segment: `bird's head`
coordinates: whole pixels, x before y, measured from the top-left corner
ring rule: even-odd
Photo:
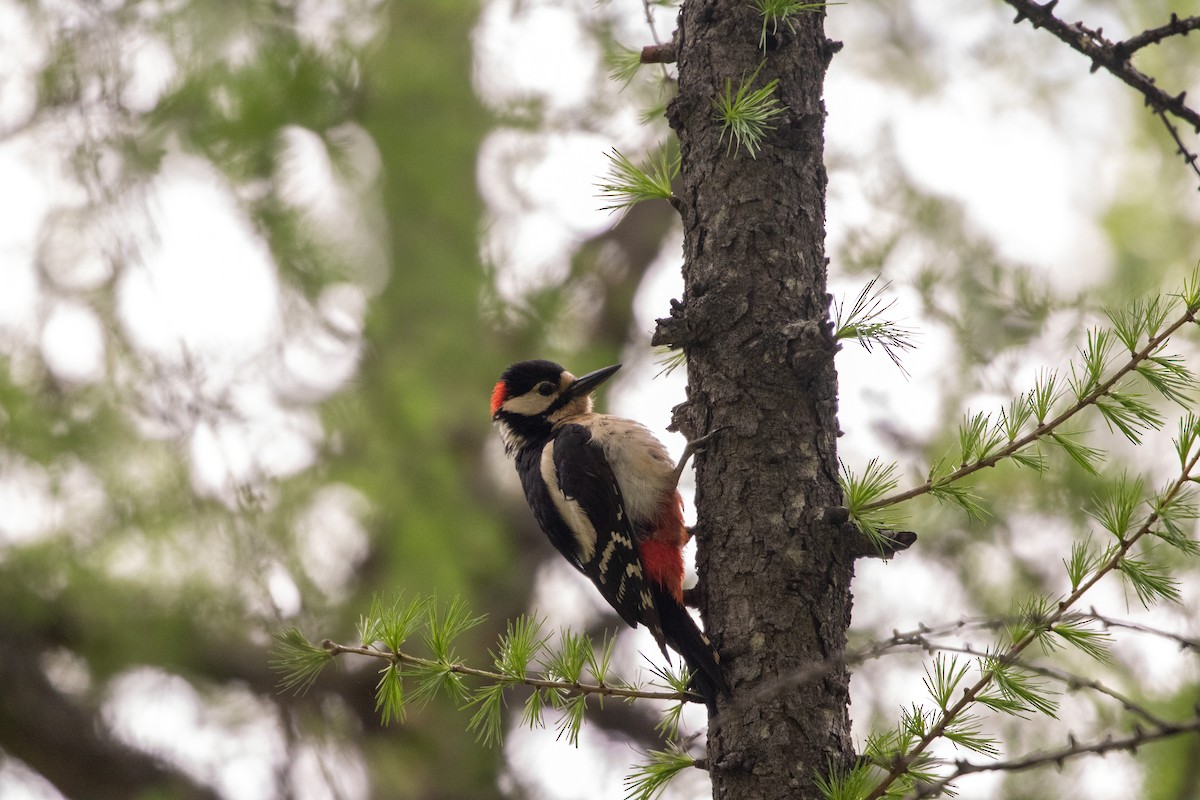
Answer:
[[[532,360],[515,363],[506,369],[493,389],[491,404],[492,419],[500,431],[505,444],[506,452],[511,453],[520,448],[525,442],[548,434],[553,425],[572,416],[589,412],[592,407],[591,393],[619,369],[620,363],[597,370],[577,378],[558,364],[547,360]]]

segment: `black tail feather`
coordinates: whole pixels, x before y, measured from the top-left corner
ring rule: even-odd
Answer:
[[[664,636],[669,646],[681,655],[692,673],[692,689],[705,697],[711,715],[715,712],[715,701],[718,693],[728,695],[730,690],[721,668],[719,655],[708,638],[700,629],[685,607],[669,594],[654,586],[656,604]]]

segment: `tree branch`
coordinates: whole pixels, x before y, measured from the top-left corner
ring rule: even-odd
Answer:
[[[1135,544],[1150,533],[1159,518],[1158,512],[1153,510],[1134,533],[1119,541],[1105,562],[1097,567],[1091,577],[1084,581],[1067,597],[1058,604],[1057,610],[1035,625],[1023,636],[1002,653],[997,654],[993,657],[1002,662],[1015,659],[1044,633],[1069,616],[1070,609],[1092,588],[1102,579],[1118,568]],[[885,776],[863,800],[876,800],[885,795],[889,789],[918,759],[977,699],[993,682],[993,674],[986,672],[979,680],[963,691],[961,699],[942,713],[926,734],[905,751],[904,755],[896,759]],[[1170,503],[1192,480],[1192,474],[1200,460],[1200,449],[1182,464],[1181,473],[1162,495],[1161,504]]]
[[[954,483],[980,470],[991,467],[1047,436],[1087,407],[1094,405],[1112,391],[1119,382],[1156,353],[1177,330],[1187,323],[1195,321],[1195,309],[1189,307],[1175,320],[1157,335],[1150,338],[1142,349],[1132,354],[1128,361],[1091,392],[1048,422],[1044,422],[1025,435],[1016,439],[991,455],[960,467],[947,475],[896,494],[887,496],[863,506],[862,511],[868,511],[896,504],[930,492],[934,485],[943,486]],[[1005,0],[1013,3],[1021,0]]]
[[[1200,134],[1200,114],[1185,104],[1185,92],[1173,97],[1155,85],[1154,79],[1133,67],[1129,60],[1130,48],[1120,46],[1134,40],[1135,44],[1138,37],[1123,43],[1114,43],[1103,36],[1102,29],[1091,29],[1078,22],[1071,25],[1053,14],[1057,0],[1039,4],[1033,0],[1004,0],[1017,11],[1015,24],[1027,19],[1036,27],[1045,28],[1057,38],[1091,60],[1093,72],[1102,67],[1144,96],[1147,105],[1159,112],[1168,112],[1187,122]]]
[[[931,654],[939,652],[955,652],[978,657],[994,656],[969,644],[949,644],[937,640],[974,630],[995,630],[1011,624],[1012,618],[981,618],[961,619],[933,626],[920,622],[916,628],[904,631],[894,630],[890,637],[872,642],[847,652],[844,658],[812,663],[761,687],[754,696],[731,706],[732,710],[751,706],[771,698],[779,693],[819,679],[835,668],[858,665],[884,656],[919,650]],[[1137,715],[1154,725],[1167,724],[1148,709],[1125,695],[1093,679],[1012,657],[1002,659],[1017,666],[1061,682],[1070,689],[1085,688],[1112,698],[1128,711]],[[1141,624],[1103,615],[1093,608],[1085,613],[1067,613],[1057,621],[1070,624],[1093,621],[1107,628],[1120,628],[1177,641],[1182,649],[1200,650],[1200,640]],[[710,723],[710,732],[720,726],[719,716]]]
[[[661,64],[674,63],[677,57],[677,52],[674,43],[660,44],[648,45],[642,48],[640,56],[640,62],[646,64],[657,63]]]
[[[1200,17],[1196,16],[1181,18],[1172,12],[1169,23],[1160,27],[1146,30],[1134,36],[1115,44],[1115,52],[1119,57],[1127,59],[1137,51],[1143,48],[1160,42],[1172,36],[1185,36],[1192,30],[1200,29]]]
[[[1079,743],[1070,735],[1067,745],[1059,749],[1033,753],[1019,758],[1001,761],[982,763],[959,760],[955,762],[955,770],[947,776],[921,789],[914,797],[925,798],[939,796],[955,781],[966,775],[992,771],[1020,771],[1051,764],[1061,767],[1067,759],[1085,755],[1102,755],[1116,751],[1134,752],[1143,745],[1170,737],[1191,733],[1200,733],[1200,716],[1180,723],[1161,722],[1146,729],[1136,725],[1132,734],[1119,738],[1108,736],[1099,741]]]
[[[523,685],[541,689],[554,689],[569,695],[597,695],[623,698],[652,699],[674,701],[705,702],[699,694],[668,691],[649,691],[605,684],[592,684],[526,677],[518,678],[497,672],[472,668],[462,664],[447,664],[419,657],[400,651],[379,650],[374,648],[342,645],[327,639],[320,642],[320,647],[334,657],[345,654],[354,654],[388,661],[393,664],[402,664],[429,669],[445,670],[455,674],[479,678],[490,682]]]

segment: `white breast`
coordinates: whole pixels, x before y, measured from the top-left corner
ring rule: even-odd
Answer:
[[[588,423],[594,439],[601,445],[619,483],[628,514],[635,523],[646,524],[656,519],[664,503],[669,501],[675,487],[672,482],[674,464],[665,447],[646,427],[632,420],[608,415],[594,414]]]

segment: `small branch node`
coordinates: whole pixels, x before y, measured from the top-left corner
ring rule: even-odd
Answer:
[[[674,42],[667,43],[648,45],[642,48],[640,56],[640,62],[646,64],[662,64],[675,63],[677,58],[677,49]]]

